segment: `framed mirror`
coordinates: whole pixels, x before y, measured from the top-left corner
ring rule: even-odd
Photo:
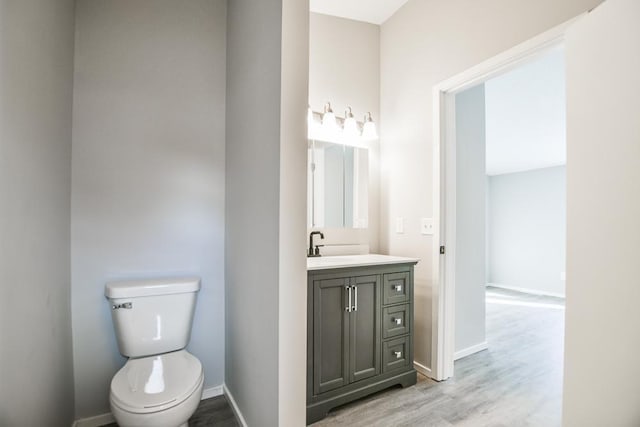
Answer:
[[[368,228],[368,178],[369,161],[367,149],[329,142],[314,140],[309,140],[308,147],[308,222],[308,227],[323,228]]]

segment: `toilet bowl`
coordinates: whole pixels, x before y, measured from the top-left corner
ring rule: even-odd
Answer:
[[[165,427],[188,426],[187,421],[195,411],[201,399],[204,379],[204,375],[200,361],[185,350],[162,355],[131,359],[120,369],[111,381],[110,403],[112,412],[120,427],[142,427],[146,426]]]
[[[129,358],[123,367],[112,378],[110,390],[110,404],[112,413],[120,427],[187,427],[189,419],[197,408],[202,396],[204,377],[202,365],[196,357],[184,349],[188,343],[195,309],[196,293],[200,288],[200,281],[197,277],[176,279],[144,280],[113,282],[106,284],[105,294],[110,302],[115,332],[121,354]]]

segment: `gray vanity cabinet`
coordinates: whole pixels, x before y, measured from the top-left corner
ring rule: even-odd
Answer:
[[[413,264],[341,268],[308,272],[307,409],[307,423],[312,423],[324,417],[330,409],[396,384],[404,386],[415,384],[416,374],[412,365],[413,355],[412,340]]]
[[[331,278],[316,280],[313,285],[313,339],[314,359],[322,362],[313,365],[313,376],[314,394],[320,394],[378,374],[380,370],[380,347],[379,326],[380,312],[378,303],[380,296],[380,281],[378,275],[346,278]]]

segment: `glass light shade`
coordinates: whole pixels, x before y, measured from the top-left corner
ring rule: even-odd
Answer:
[[[318,130],[321,136],[319,139],[332,142],[337,142],[340,138],[340,129],[337,122],[336,118],[333,112],[330,110],[323,114],[322,121],[321,129]]]
[[[378,138],[378,136],[375,124],[373,121],[366,121],[363,126],[362,137],[365,140],[374,140]]]
[[[325,130],[330,131],[336,131],[338,127],[336,119],[334,114],[332,111],[328,111],[323,114],[322,121],[322,125]]]
[[[352,117],[347,117],[344,122],[344,126],[343,131],[345,139],[346,138],[352,139],[357,138],[361,135],[360,134],[356,120]]]

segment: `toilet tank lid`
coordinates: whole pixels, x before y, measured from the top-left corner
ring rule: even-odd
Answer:
[[[172,278],[114,281],[110,282],[105,285],[105,296],[112,299],[119,298],[126,298],[163,295],[196,292],[200,289],[200,277],[180,277],[178,278]]]

